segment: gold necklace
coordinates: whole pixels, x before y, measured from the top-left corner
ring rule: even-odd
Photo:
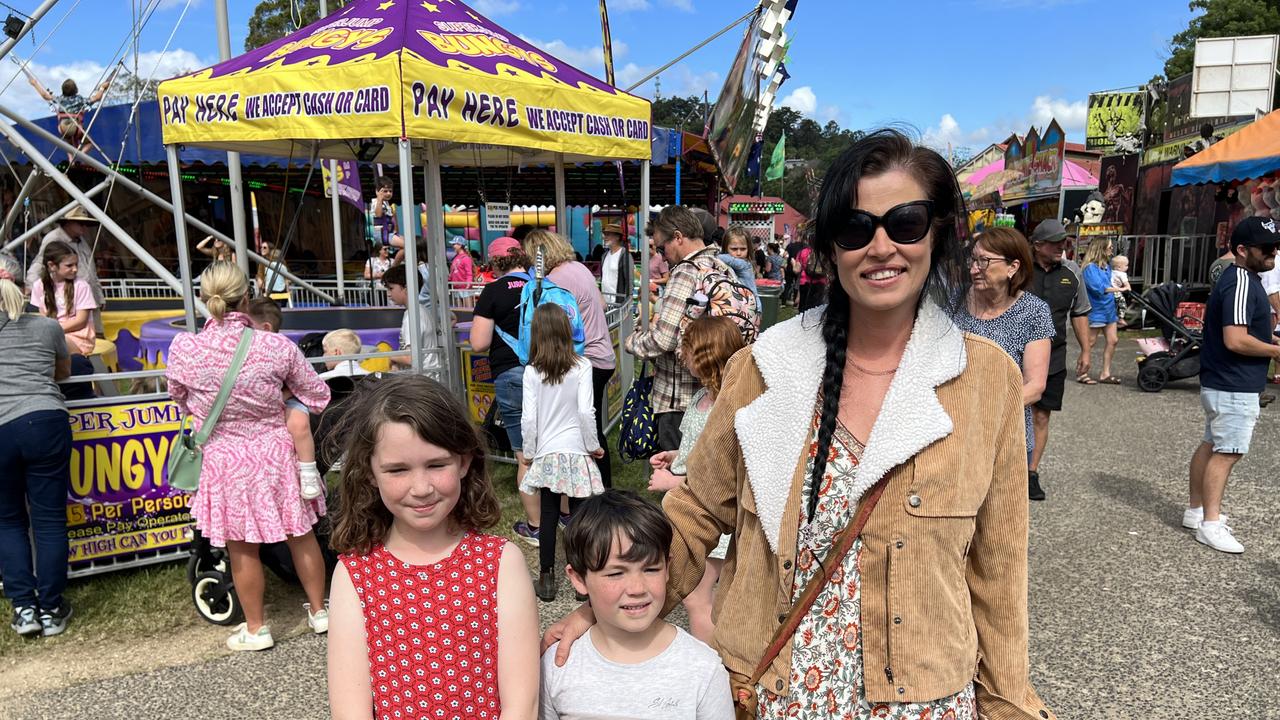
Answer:
[[[864,374],[870,376],[885,376],[895,374],[898,368],[896,367],[887,370],[873,371],[863,367],[853,360],[851,356],[846,357],[846,363],[850,365],[855,369]]]

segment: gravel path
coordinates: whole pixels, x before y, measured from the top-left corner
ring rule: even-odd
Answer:
[[[1183,381],[1154,396],[1135,389],[1134,344],[1125,341],[1116,356],[1123,387],[1068,385],[1065,411],[1054,416],[1048,454],[1040,472],[1049,500],[1032,504],[1030,587],[1032,677],[1038,690],[1062,718],[1276,718],[1280,695],[1274,669],[1280,665],[1280,535],[1273,530],[1280,511],[1280,405],[1263,411],[1251,454],[1237,466],[1227,493],[1228,512],[1247,553],[1233,557],[1210,551],[1180,527],[1188,459],[1203,430],[1196,382]],[[16,720],[146,717],[257,718],[325,718],[324,639],[306,635],[285,641],[267,653],[222,656],[199,664],[162,669],[11,698],[0,704],[0,717]],[[566,585],[557,604],[543,606],[544,623],[560,615],[574,603]]]

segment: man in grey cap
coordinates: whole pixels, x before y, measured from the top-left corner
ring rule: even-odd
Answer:
[[[1051,354],[1046,385],[1040,399],[1032,407],[1034,445],[1029,461],[1029,499],[1044,500],[1045,494],[1040,485],[1038,469],[1047,441],[1051,412],[1061,410],[1066,376],[1066,322],[1069,315],[1081,353],[1076,365],[1076,379],[1080,382],[1088,381],[1090,340],[1087,316],[1091,308],[1078,265],[1063,258],[1064,246],[1069,236],[1060,221],[1049,219],[1037,225],[1030,238],[1033,254],[1033,281],[1029,292],[1047,302],[1051,311],[1055,332],[1051,345]]]
[[[77,204],[58,220],[58,227],[44,235],[35,259],[28,269],[26,277],[26,287],[33,287],[39,281],[44,249],[51,242],[58,240],[66,243],[76,250],[79,262],[78,279],[84,280],[89,286],[97,306],[90,315],[99,336],[103,335],[101,315],[104,299],[93,256],[94,236],[100,223]]]

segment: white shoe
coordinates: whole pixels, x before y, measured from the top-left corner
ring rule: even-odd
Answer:
[[[235,633],[227,639],[226,644],[229,649],[235,651],[257,651],[269,649],[274,646],[274,640],[269,627],[264,625],[255,633],[250,633],[247,629],[247,623],[242,623],[235,628]]]
[[[1196,540],[1201,543],[1221,552],[1237,554],[1244,552],[1244,547],[1233,537],[1231,529],[1221,520],[1217,521],[1202,521],[1196,531]]]
[[[301,496],[303,500],[308,501],[316,499],[322,496],[324,492],[324,483],[316,468],[314,463],[299,463],[301,483]]]
[[[1203,519],[1204,512],[1202,507],[1184,509],[1182,524],[1183,528],[1194,530],[1198,528]],[[1229,516],[1222,512],[1219,519],[1225,524]]]
[[[326,599],[325,608],[315,613],[311,613],[311,607],[309,603],[304,603],[304,609],[306,609],[308,617],[307,621],[308,625],[315,634],[327,634],[329,613],[328,612],[328,602]]]

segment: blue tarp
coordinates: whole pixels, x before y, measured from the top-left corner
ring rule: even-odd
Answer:
[[[95,118],[92,110],[86,114],[84,121],[94,142],[113,163],[119,157],[121,163],[129,165],[166,163],[166,155],[162,142],[160,116],[157,101],[146,101],[139,104],[131,127],[129,121],[132,104],[126,104],[102,107]],[[181,152],[182,163],[225,164],[227,155],[224,151],[184,146]],[[67,154],[23,127],[14,126],[41,153],[55,162],[65,162]],[[289,159],[282,157],[243,154],[240,158],[244,166],[284,166]],[[28,160],[7,140],[0,138],[0,147],[10,161],[23,164]],[[54,115],[34,120],[35,124],[57,136],[57,120]],[[309,158],[306,144],[299,143],[298,156],[290,163],[295,166],[306,166]],[[93,157],[104,159],[95,152]],[[124,153],[120,155],[123,141]]]

